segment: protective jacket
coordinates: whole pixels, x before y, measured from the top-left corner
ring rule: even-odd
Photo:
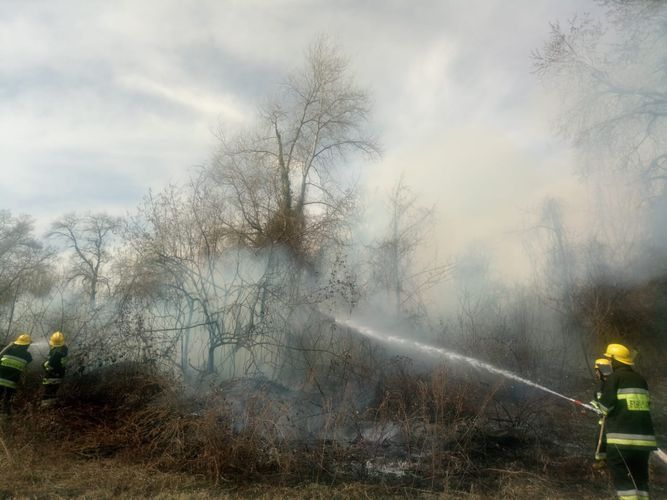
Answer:
[[[0,385],[11,389],[15,389],[23,371],[25,370],[26,365],[32,361],[32,357],[28,350],[28,345],[21,345],[11,344],[4,352],[0,358]]]
[[[60,384],[65,374],[65,359],[68,353],[68,349],[65,345],[51,348],[47,360],[43,363],[44,372],[43,385],[55,384]]]
[[[647,450],[647,451],[656,449],[657,445],[650,413],[650,398],[647,384],[644,378],[628,365],[621,365],[615,368],[604,384],[601,395],[596,406],[606,417],[606,435],[607,451],[612,446],[622,449]]]

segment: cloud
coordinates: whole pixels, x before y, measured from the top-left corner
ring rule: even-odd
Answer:
[[[108,3],[66,0],[57,3],[15,2],[0,11],[0,162],[3,178],[3,207],[44,217],[75,209],[131,210],[147,190],[186,176],[189,167],[206,161],[216,143],[211,131],[222,121],[234,130],[250,116],[263,95],[270,93],[287,72],[300,66],[307,44],[319,33],[330,33],[348,55],[359,83],[370,88],[375,105],[374,126],[381,136],[385,157],[374,165],[364,166],[362,179],[379,200],[402,172],[427,205],[436,204],[440,221],[437,240],[446,252],[464,251],[468,241],[486,241],[506,256],[516,255],[517,242],[499,243],[522,226],[525,215],[543,196],[552,195],[569,199],[576,214],[583,197],[571,173],[568,149],[554,139],[548,124],[549,110],[531,70],[530,52],[546,39],[549,21],[570,16],[580,5],[576,0],[556,2],[526,0],[512,3],[482,0],[468,2],[339,0],[316,2],[304,0],[259,1],[123,1]]]
[[[208,115],[213,119],[217,117],[228,122],[242,122],[248,117],[248,112],[244,110],[235,102],[233,97],[226,95],[216,95],[183,86],[162,83],[141,75],[130,74],[118,77],[118,82],[129,89],[138,91],[185,106],[193,111]]]

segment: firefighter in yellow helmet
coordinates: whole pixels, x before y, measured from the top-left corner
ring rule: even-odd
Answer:
[[[3,349],[0,353],[0,395],[2,399],[2,413],[8,417],[11,413],[11,402],[16,391],[17,385],[24,370],[28,363],[32,362],[32,357],[28,350],[32,340],[30,335],[26,333],[22,333],[17,337],[15,341]]]
[[[43,406],[49,406],[55,403],[58,390],[65,374],[65,366],[68,349],[65,343],[65,338],[62,332],[56,331],[51,336],[49,341],[50,349],[47,359],[43,364],[44,374],[42,382],[44,387],[43,398],[41,404]]]
[[[611,363],[613,372],[606,380],[600,396],[595,405],[605,417],[607,463],[619,498],[648,498],[648,464],[650,452],[657,449],[657,445],[650,413],[650,398],[647,384],[644,378],[632,368],[634,364],[634,357],[626,346],[619,344],[609,344],[604,355]]]

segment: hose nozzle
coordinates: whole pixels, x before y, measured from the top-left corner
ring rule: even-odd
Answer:
[[[575,404],[580,406],[584,408],[597,414],[602,414],[598,409],[591,405],[587,404],[575,399],[573,401]]]

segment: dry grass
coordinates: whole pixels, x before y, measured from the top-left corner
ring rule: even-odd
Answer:
[[[223,481],[216,485],[201,476],[185,473],[165,472],[145,464],[130,463],[124,458],[80,458],[46,446],[16,445],[15,454],[21,457],[20,464],[8,462],[4,456],[0,461],[0,476],[4,479],[0,491],[0,498],[89,498],[102,499],[125,498],[199,499],[220,498],[231,499],[252,498],[263,499],[286,498],[302,499],[397,498],[450,499],[478,499],[495,498],[500,499],[551,498],[607,498],[607,491],[602,491],[597,496],[585,488],[558,491],[553,483],[538,475],[514,470],[497,471],[503,479],[495,493],[484,490],[477,491],[474,487],[466,491],[439,492],[416,488],[354,482],[337,484],[307,483],[286,486],[263,482],[250,483]]]
[[[119,458],[103,458],[87,459],[75,457],[59,450],[23,446],[17,449],[21,457],[20,465],[10,464],[4,459],[0,460],[0,476],[4,478],[0,491],[0,498],[89,498],[102,499],[123,498],[200,499],[218,498],[231,499],[251,498],[264,499],[285,498],[326,500],[356,498],[380,499],[386,498],[461,499],[471,500],[492,498],[501,499],[516,499],[537,498],[554,499],[577,498],[599,499],[609,497],[605,490],[595,494],[586,488],[557,489],[553,483],[540,476],[522,471],[500,471],[503,479],[495,493],[484,490],[477,491],[474,487],[466,491],[437,492],[415,488],[355,482],[330,485],[326,484],[306,483],[288,486],[271,484],[266,482],[250,483],[224,482],[215,485],[200,476],[184,473],[164,472],[143,464],[133,464]]]
[[[95,498],[405,498],[604,498],[608,493],[606,479],[586,476],[587,460],[558,453],[551,456],[536,456],[547,451],[519,438],[504,442],[485,435],[485,414],[497,390],[489,387],[485,393],[460,381],[449,379],[444,368],[419,377],[404,371],[386,375],[374,405],[360,415],[344,394],[335,404],[330,399],[322,406],[326,415],[320,437],[305,443],[287,439],[276,423],[286,404],[267,402],[265,393],[248,394],[242,426],[221,394],[211,394],[203,399],[185,399],[175,384],[156,373],[134,365],[124,365],[72,380],[65,392],[62,408],[42,412],[32,401],[25,401],[13,421],[4,430],[0,450],[0,477],[13,479],[0,487],[0,497]],[[337,428],[359,426],[362,422],[378,427],[393,426],[401,431],[388,442],[368,442],[364,437],[354,443],[331,439]],[[378,475],[368,467],[371,460],[401,460],[408,465],[403,476]]]
[[[272,423],[261,415],[254,415],[241,430],[235,431],[229,408],[221,397],[209,397],[205,401],[187,400],[178,394],[178,387],[166,378],[136,366],[131,365],[117,368],[107,373],[90,375],[79,378],[63,388],[66,395],[60,408],[46,412],[26,407],[28,418],[33,425],[30,429],[19,427],[15,430],[17,437],[27,442],[30,438],[28,434],[57,442],[60,449],[76,457],[96,459],[114,457],[141,464],[149,469],[189,473],[204,477],[215,483],[229,476],[248,478],[279,472],[286,467],[286,454],[280,443],[265,428]]]
[[[108,498],[129,497],[170,496],[184,495],[188,498],[209,498],[208,485],[204,480],[193,475],[165,473],[145,465],[139,466],[114,458],[96,459],[92,460],[75,457],[57,449],[17,443],[13,456],[21,458],[11,463],[6,460],[0,461],[0,475],[5,479],[0,489],[0,498],[20,497],[27,498],[43,497],[54,498]]]

